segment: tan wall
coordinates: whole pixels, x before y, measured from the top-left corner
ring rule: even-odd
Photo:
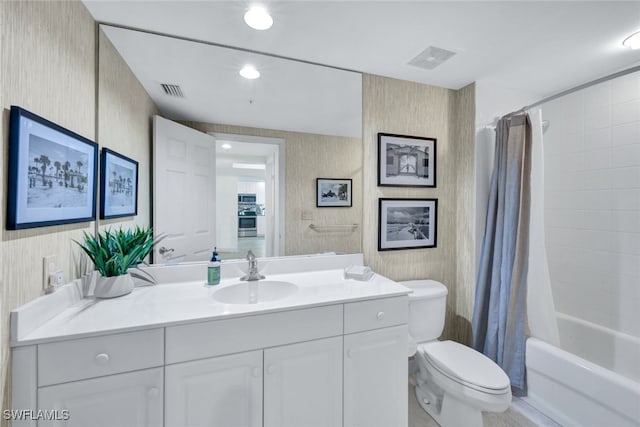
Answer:
[[[361,251],[361,229],[351,232],[317,232],[308,228],[309,224],[362,224],[362,143],[361,139],[274,130],[203,123],[185,122],[184,124],[200,131],[278,138],[285,139],[285,190],[286,196],[285,219],[285,241],[286,255],[308,254],[329,251],[356,253]],[[326,178],[352,178],[352,198],[353,206],[349,208],[317,208],[315,203],[316,181],[317,177]],[[313,220],[301,220],[303,211],[312,212]]]
[[[457,293],[458,275],[463,281],[467,276],[467,267],[458,268],[457,257],[462,255],[457,249],[459,224],[466,227],[463,217],[470,214],[466,203],[467,195],[462,196],[460,202],[465,201],[462,207],[466,211],[459,211],[457,189],[459,172],[462,166],[458,151],[460,132],[456,131],[457,125],[469,121],[473,128],[474,116],[459,116],[460,111],[470,115],[468,104],[472,89],[464,90],[460,97],[453,90],[378,76],[364,74],[363,79],[363,144],[364,148],[363,185],[364,200],[363,205],[363,249],[365,260],[375,271],[394,280],[435,279],[445,284],[449,290],[447,302],[447,314],[444,337],[466,341],[458,335],[466,335],[456,316],[458,301]],[[437,188],[377,187],[377,136],[378,132],[437,138]],[[437,248],[378,252],[378,201],[380,197],[395,198],[438,198]],[[463,301],[459,303],[464,306],[467,302]],[[472,148],[474,140],[469,140]]]
[[[0,396],[3,408],[10,408],[10,384],[9,311],[42,294],[42,256],[57,255],[58,266],[65,270],[65,280],[77,277],[76,268],[79,251],[72,241],[81,239],[83,232],[93,233],[96,226],[95,222],[12,231],[5,230],[5,211],[7,190],[8,124],[10,105],[18,105],[88,138],[137,159],[141,164],[139,214],[135,219],[124,219],[128,223],[149,224],[149,196],[150,116],[155,107],[118,55],[108,46],[100,60],[100,65],[105,71],[100,74],[100,106],[106,115],[99,118],[100,128],[96,132],[97,90],[95,22],[81,2],[2,2],[0,4],[0,30],[2,58],[0,80],[0,100],[3,110],[1,128],[3,145],[0,154],[0,188],[0,223],[2,228],[0,246]],[[3,419],[0,425],[7,425]]]
[[[99,39],[98,110],[99,114],[97,139],[101,147],[105,147],[138,161],[138,216],[126,217],[100,221],[100,229],[151,225],[151,166],[152,116],[159,113],[154,103],[104,33],[100,29]]]

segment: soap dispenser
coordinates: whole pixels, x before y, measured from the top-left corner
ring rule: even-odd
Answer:
[[[207,285],[217,285],[220,283],[221,273],[221,256],[217,253],[217,249],[215,246],[213,251],[211,259],[208,265]]]

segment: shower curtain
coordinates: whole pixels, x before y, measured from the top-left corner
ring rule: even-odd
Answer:
[[[474,348],[488,356],[504,369],[509,377],[515,394],[525,394],[525,340],[528,261],[529,251],[531,142],[531,124],[528,114],[505,117],[497,123],[494,170],[492,174],[485,231],[476,284],[474,311],[472,321]]]

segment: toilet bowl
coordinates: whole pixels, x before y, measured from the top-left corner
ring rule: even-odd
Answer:
[[[415,365],[416,382],[415,391],[417,400],[421,407],[442,427],[479,427],[483,426],[482,411],[493,412],[504,412],[511,404],[511,392],[509,379],[502,369],[486,356],[464,345],[451,341],[437,341],[443,330],[447,290],[443,284],[430,280],[399,282],[414,291],[409,296],[409,323],[410,341],[415,343]]]

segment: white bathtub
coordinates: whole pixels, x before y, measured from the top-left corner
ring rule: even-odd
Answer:
[[[526,346],[526,359],[528,390],[528,397],[524,399],[542,412],[564,426],[599,427],[611,426],[620,427],[627,426],[640,427],[640,339],[616,332],[563,314],[557,313],[562,346],[567,349],[561,349],[534,338],[528,338]],[[588,356],[592,361],[586,360]]]

